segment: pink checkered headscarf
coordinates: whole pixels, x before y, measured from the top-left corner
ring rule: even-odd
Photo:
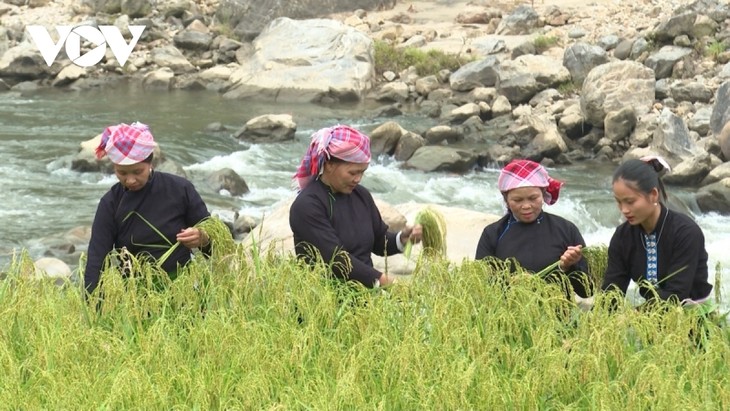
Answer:
[[[122,123],[118,125],[107,127],[102,134],[101,141],[95,152],[97,159],[102,159],[105,155],[108,156],[112,163],[119,165],[127,165],[139,163],[148,158],[153,152],[156,146],[148,125],[141,123],[135,122],[130,125]]]
[[[513,160],[501,170],[498,180],[498,187],[501,192],[505,193],[513,189],[523,187],[534,187],[545,188],[543,196],[545,203],[552,206],[558,199],[560,189],[564,183],[550,177],[543,166],[533,161],[527,160]]]
[[[369,163],[371,158],[370,141],[368,136],[351,127],[344,125],[335,126],[321,129],[314,133],[308,149],[302,160],[294,177],[300,190],[305,188],[308,184],[321,174],[325,161],[332,157],[353,163]]]

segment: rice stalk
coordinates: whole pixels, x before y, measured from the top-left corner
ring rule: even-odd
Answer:
[[[440,212],[431,207],[426,207],[419,211],[415,218],[415,224],[420,224],[422,227],[422,237],[421,241],[423,249],[423,253],[428,256],[445,258],[447,254],[446,230],[446,224],[445,219]],[[405,246],[404,253],[406,259],[410,259],[413,243],[409,240]]]

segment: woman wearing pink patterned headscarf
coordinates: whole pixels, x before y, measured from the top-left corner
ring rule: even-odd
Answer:
[[[374,268],[371,255],[392,255],[401,252],[408,241],[419,242],[421,237],[421,225],[404,228],[399,234],[389,231],[380,214],[369,191],[359,184],[368,167],[371,158],[369,137],[350,126],[338,125],[319,130],[312,135],[311,142],[294,177],[300,191],[290,209],[290,226],[294,235],[295,250],[298,256],[310,262],[315,262],[317,257],[315,250],[325,262],[331,263],[333,273],[337,278],[356,281],[368,287],[390,284],[392,278]]]
[[[581,250],[585,246],[585,242],[576,226],[571,222],[561,217],[543,211],[543,204],[553,205],[557,200],[563,183],[550,177],[543,166],[533,161],[519,159],[509,163],[501,170],[498,180],[498,186],[507,206],[507,214],[501,219],[485,228],[479,241],[476,252],[476,259],[491,257],[502,259],[515,258],[523,268],[533,272],[539,272],[559,260],[558,270],[562,273],[567,273],[573,289],[583,298],[589,294],[587,277],[578,274],[588,272],[587,262],[583,259]]]
[[[153,170],[152,165],[156,144],[148,126],[138,122],[130,124],[124,123],[107,127],[102,133],[100,143],[96,150],[97,159],[109,158],[118,181],[100,200],[93,223],[84,278],[86,289],[90,293],[97,289],[106,257],[112,251],[124,248],[134,255],[158,259],[178,240],[184,247],[177,247],[161,266],[169,275],[188,262],[193,248],[208,248],[209,240],[206,233],[193,226],[210,215],[206,206],[191,182],[181,177]]]

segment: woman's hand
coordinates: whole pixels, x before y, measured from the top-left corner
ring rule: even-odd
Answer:
[[[182,244],[186,247],[190,249],[195,248],[201,248],[207,246],[209,242],[209,239],[206,232],[198,228],[193,227],[189,227],[180,231],[176,236],[176,240]]]
[[[559,270],[565,271],[571,267],[579,262],[582,257],[582,245],[575,246],[569,246],[560,258]]]
[[[422,238],[422,227],[419,223],[414,226],[406,226],[401,232],[400,238],[401,244],[406,244],[410,240],[415,244],[420,242]]]

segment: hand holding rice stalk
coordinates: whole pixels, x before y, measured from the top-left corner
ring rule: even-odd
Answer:
[[[192,227],[201,230],[201,235],[208,236],[208,243],[206,246],[214,241],[223,240],[231,237],[228,229],[223,222],[216,218],[207,217],[196,224]],[[164,263],[180,245],[181,241],[176,241],[174,244],[150,222],[141,215],[135,211],[131,211],[124,219],[124,222],[133,215],[137,216],[155,232],[159,235],[161,239],[167,243],[167,245],[157,244],[134,244],[148,247],[157,248],[162,248],[169,247],[165,253],[159,258],[156,261],[157,266],[161,268]]]
[[[430,207],[425,207],[416,215],[415,224],[420,224],[422,228],[422,240],[423,252],[428,256],[433,256],[446,257],[446,227],[445,220],[442,214],[436,210]],[[405,246],[404,254],[406,259],[410,259],[413,243],[409,240]]]

